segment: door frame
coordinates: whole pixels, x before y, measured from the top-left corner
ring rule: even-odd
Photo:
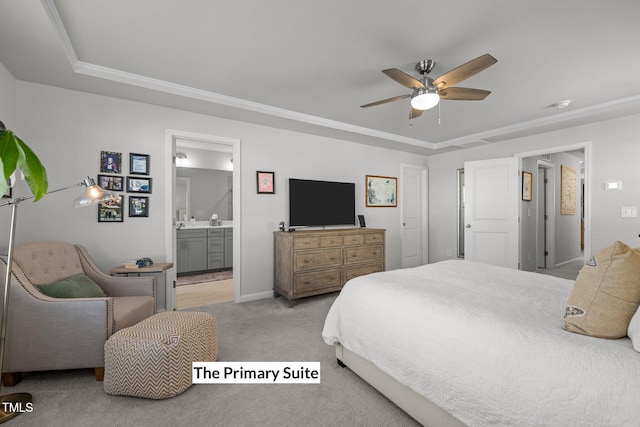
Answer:
[[[546,211],[548,216],[546,221],[545,236],[545,249],[548,249],[550,241],[554,244],[554,248],[545,258],[545,268],[553,267],[556,263],[556,255],[555,246],[556,240],[555,236],[556,206],[556,194],[555,190],[556,186],[555,177],[555,164],[542,160],[537,160],[536,164],[539,173],[540,169],[545,169],[549,183],[546,187],[544,193],[545,199],[543,200],[540,195],[540,186],[537,190],[537,204],[543,202],[546,206]],[[540,235],[540,231],[538,228],[539,221],[536,221],[536,240]],[[536,243],[536,250],[538,250],[539,240]],[[536,261],[536,270],[539,268]]]
[[[165,163],[166,182],[165,189],[165,214],[166,218],[165,233],[165,252],[167,259],[174,261],[174,268],[170,269],[166,277],[167,310],[174,310],[176,306],[175,295],[176,267],[175,269],[176,239],[175,214],[174,210],[175,198],[176,168],[176,139],[206,143],[224,144],[232,146],[233,164],[233,241],[233,294],[234,302],[240,302],[241,294],[242,267],[241,250],[242,245],[241,236],[242,225],[241,220],[242,216],[241,197],[241,139],[232,138],[171,129],[166,129],[165,134],[165,150],[166,158],[171,160]]]
[[[422,246],[422,265],[427,264],[428,262],[428,179],[428,169],[426,166],[407,164],[402,163],[401,166],[400,176],[404,179],[404,171],[408,168],[416,169],[420,170],[421,176],[421,184],[422,188],[420,205],[422,210],[420,221],[422,230],[422,235],[420,239],[420,242]],[[400,229],[402,238],[404,238],[404,197],[400,197]],[[404,242],[401,243],[401,262],[404,263],[405,254],[404,253]],[[404,184],[405,180],[401,178],[400,182],[401,187],[400,194],[404,194]]]
[[[525,152],[515,154],[519,159],[519,168],[522,169],[522,158],[541,156],[545,154],[550,154],[584,149],[584,195],[583,199],[584,217],[584,259],[587,260],[591,258],[592,254],[591,241],[592,237],[591,230],[591,209],[592,179],[591,175],[592,161],[592,141],[587,141],[578,143],[551,147]]]

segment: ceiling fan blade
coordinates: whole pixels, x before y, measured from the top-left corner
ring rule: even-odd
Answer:
[[[391,69],[382,70],[383,73],[405,87],[412,89],[415,87],[421,89],[426,87],[422,82],[398,69],[393,68]]]
[[[390,98],[370,103],[369,104],[361,105],[361,108],[366,108],[379,105],[397,101],[407,98],[411,96],[410,94],[405,94],[407,95],[403,95]]]
[[[491,92],[486,90],[474,89],[470,88],[452,87],[448,87],[437,91],[441,99],[450,100],[482,100],[486,98]]]
[[[409,117],[410,120],[421,116],[424,110],[414,109],[416,108],[411,108],[410,114]]]
[[[440,90],[446,87],[453,86],[462,81],[482,71],[496,63],[497,61],[494,57],[489,54],[485,54],[464,64],[456,68],[451,70],[434,80],[433,84]]]

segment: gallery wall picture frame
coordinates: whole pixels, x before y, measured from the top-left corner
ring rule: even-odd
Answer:
[[[275,173],[268,171],[256,171],[257,185],[257,194],[275,194],[275,180],[274,182]]]
[[[397,207],[397,177],[393,177],[372,175],[366,175],[365,182],[365,193],[366,207]]]
[[[529,172],[523,171],[522,174],[522,201],[532,201],[532,179],[533,175]]]
[[[102,188],[106,190],[113,191],[124,191],[124,176],[109,175],[105,175],[97,174],[98,181],[98,185]]]
[[[116,202],[111,202],[107,205],[103,204],[98,204],[98,223],[115,222],[123,222],[123,215],[122,208],[124,201],[124,197],[120,197],[120,199]]]
[[[150,175],[150,155],[144,154],[134,153],[130,153],[130,174],[135,175]]]
[[[118,152],[106,151],[101,151],[100,158],[100,172],[105,173],[112,173],[117,174],[121,173],[122,153]]]
[[[561,215],[575,215],[577,207],[577,192],[576,169],[562,164],[561,167],[560,210]]]
[[[138,193],[152,193],[152,178],[147,178],[127,176],[126,187],[127,185],[127,192]]]
[[[149,217],[149,197],[145,196],[129,196],[129,217]]]

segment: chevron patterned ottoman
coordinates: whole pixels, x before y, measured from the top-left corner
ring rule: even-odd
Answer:
[[[109,394],[141,397],[153,399],[162,399],[175,396],[185,391],[192,383],[192,362],[199,361],[205,362],[216,361],[218,353],[217,342],[217,320],[207,313],[197,312],[162,312],[154,315],[131,327],[120,330],[111,336],[105,343],[104,391]]]

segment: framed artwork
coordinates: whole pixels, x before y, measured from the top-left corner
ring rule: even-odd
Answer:
[[[133,177],[127,176],[127,192],[146,193],[152,193],[152,178],[147,178]]]
[[[120,197],[117,202],[112,202],[108,204],[98,204],[98,222],[123,222],[122,205],[125,197]]]
[[[129,217],[149,217],[148,211],[149,207],[149,197],[143,196],[129,196]]]
[[[366,192],[365,198],[367,207],[397,207],[397,177],[392,177],[366,175],[366,180],[365,184]]]
[[[150,161],[150,156],[144,154],[130,153],[130,174],[141,175],[149,175]]]
[[[560,205],[560,213],[563,215],[575,215],[577,206],[577,193],[576,170],[568,166],[561,165],[561,187],[560,191],[561,195]]]
[[[532,199],[532,173],[523,171],[522,174],[522,200],[525,201],[531,201]]]
[[[105,151],[101,151],[100,160],[100,172],[107,173],[113,173],[117,174],[121,173],[121,169],[122,153],[116,152]]]
[[[274,172],[260,171],[256,171],[257,181],[257,194],[274,194],[275,192],[274,176]]]
[[[98,174],[98,185],[102,188],[106,190],[115,191],[124,191],[124,179],[122,176],[104,175]]]

